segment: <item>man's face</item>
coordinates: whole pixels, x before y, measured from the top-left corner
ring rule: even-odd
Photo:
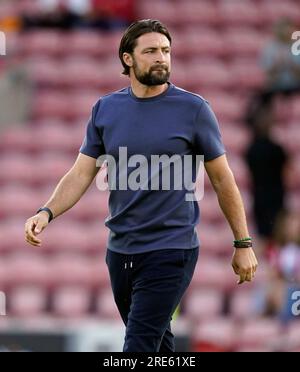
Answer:
[[[166,83],[169,79],[170,73],[170,67],[171,63],[170,58],[170,43],[167,37],[163,34],[151,32],[153,33],[148,33],[141,36],[137,39],[137,44],[132,55],[132,66],[133,72],[137,80],[142,84],[149,86],[161,85]]]

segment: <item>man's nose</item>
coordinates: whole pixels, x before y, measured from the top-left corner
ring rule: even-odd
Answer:
[[[164,62],[165,62],[166,58],[165,54],[161,51],[157,51],[155,58],[156,56],[156,62],[161,62],[159,63]]]

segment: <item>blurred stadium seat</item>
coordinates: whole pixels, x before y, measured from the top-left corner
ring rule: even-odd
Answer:
[[[236,289],[231,296],[230,303],[230,313],[234,319],[239,320],[249,319],[257,317],[260,315],[260,311],[256,302],[258,300],[254,297],[257,296],[257,291],[253,290],[245,290]]]
[[[253,348],[262,350],[262,348],[272,350],[272,346],[276,341],[279,337],[281,333],[281,326],[279,322],[273,319],[267,318],[262,318],[260,319],[251,320],[246,321],[242,327],[241,327],[239,335],[237,339],[240,348],[242,348],[245,352],[249,347],[249,350],[253,350]]]
[[[35,317],[44,313],[45,313],[47,305],[47,294],[44,287],[39,287],[35,284],[36,285],[28,286],[20,285],[11,290],[9,294],[9,312],[10,316],[19,317]]]
[[[181,23],[184,20],[188,21],[189,24],[201,25],[205,24],[210,26],[211,28],[219,22],[220,16],[217,8],[213,2],[205,0],[203,1],[187,0],[185,1],[179,1],[177,11],[177,17],[181,16]]]
[[[120,319],[120,315],[117,308],[116,304],[115,304],[112,292],[110,288],[106,288],[99,291],[97,298],[97,302],[96,306],[98,315],[105,319],[114,319],[118,320]]]
[[[205,322],[209,319],[214,318],[221,315],[223,308],[223,292],[219,289],[207,289],[204,288],[200,289],[190,289],[184,299],[184,312],[187,317],[195,322],[200,321],[205,321]]]
[[[20,53],[25,56],[37,56],[46,55],[50,57],[56,57],[60,55],[64,49],[64,45],[60,41],[63,35],[59,32],[54,30],[36,30],[38,31],[33,31],[25,33],[21,35],[21,44],[20,42],[21,48]]]
[[[218,8],[220,16],[220,22],[225,26],[236,26],[234,25],[242,26],[246,25],[255,27],[259,26],[263,23],[264,19],[261,13],[259,8],[255,6],[255,2],[252,0],[245,0],[241,1],[237,0],[218,0]]]
[[[224,291],[229,290],[235,283],[235,278],[232,272],[232,269],[230,264],[230,260],[219,258],[212,255],[208,256],[200,257],[196,267],[193,279],[191,286],[194,288],[217,288]]]
[[[8,287],[13,287],[17,285],[28,285],[33,286],[37,284],[47,286],[50,274],[48,262],[46,258],[39,254],[14,252],[5,259],[5,263],[7,266],[7,274],[5,278],[5,281]]]
[[[197,326],[192,332],[192,350],[195,352],[227,352],[233,351],[235,346],[236,340],[236,323],[226,317],[214,317],[216,318],[205,320],[200,322]]]
[[[53,310],[55,315],[63,317],[74,318],[82,317],[87,316],[90,309],[91,303],[91,294],[86,288],[78,286],[62,286],[56,290],[53,296],[52,300],[52,304]]]
[[[279,0],[271,1],[273,0],[262,0],[260,6],[260,11],[264,18],[264,22],[269,23],[267,24],[272,24],[279,19],[283,17],[288,17],[296,22],[300,22],[300,13],[299,4],[297,0],[288,0],[283,3]]]
[[[229,27],[224,33],[224,37],[225,41],[224,43],[227,55],[243,57],[248,56],[246,57],[257,58],[267,40],[267,36],[262,35],[261,32],[255,30],[255,28],[238,26],[236,27]]]

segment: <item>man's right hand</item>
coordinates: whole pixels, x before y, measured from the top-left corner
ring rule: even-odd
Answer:
[[[43,211],[42,211],[27,220],[25,226],[25,240],[30,244],[34,246],[41,246],[41,240],[37,238],[37,235],[41,233],[45,228],[48,224],[49,216],[47,212]]]

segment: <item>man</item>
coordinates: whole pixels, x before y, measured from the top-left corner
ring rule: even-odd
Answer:
[[[58,216],[73,206],[85,192],[97,173],[96,159],[105,153],[114,159],[119,169],[114,182],[133,179],[137,167],[124,166],[124,160],[120,155],[120,149],[125,147],[128,157],[142,155],[147,161],[153,155],[204,155],[206,170],[217,193],[220,205],[233,231],[236,247],[232,264],[240,284],[253,279],[257,264],[248,231],[242,201],[231,171],[228,166],[216,119],[207,102],[201,97],[178,88],[169,82],[171,39],[169,32],[158,20],[143,20],[132,24],[125,32],[120,44],[119,55],[124,69],[123,73],[131,78],[129,87],[103,97],[95,105],[79,155],[72,169],[63,177],[50,199],[40,211],[26,222],[26,241],[35,246],[41,246],[41,241],[37,236],[48,224],[48,220]],[[167,190],[147,189],[150,179],[144,179],[139,181],[143,187],[133,190],[119,186],[111,191],[109,200],[110,214],[105,223],[110,230],[106,261],[108,265],[115,300],[126,327],[124,351],[174,351],[174,339],[170,326],[171,317],[191,280],[197,260],[199,243],[195,229],[199,216],[198,203],[194,200],[186,201],[186,190],[174,189]],[[229,244],[221,240],[219,244]],[[164,176],[160,169],[158,174]]]

